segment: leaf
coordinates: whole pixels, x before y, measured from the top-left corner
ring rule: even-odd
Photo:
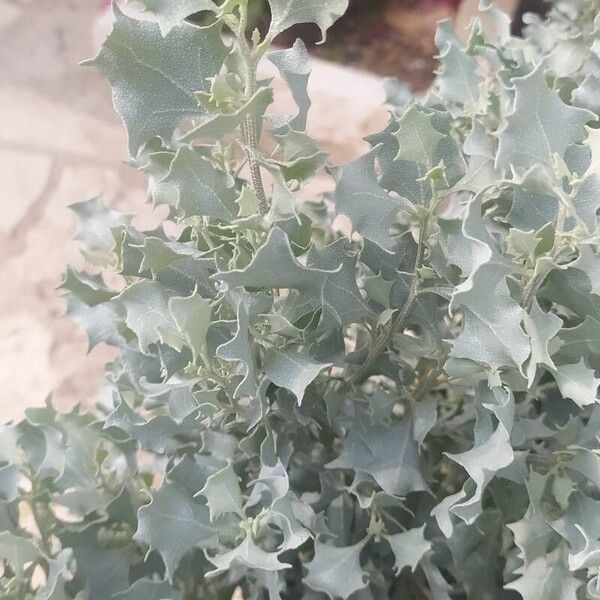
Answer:
[[[301,39],[297,39],[291,49],[272,51],[268,56],[269,61],[275,65],[290,88],[293,98],[298,108],[298,114],[293,117],[289,122],[290,128],[296,131],[305,131],[308,112],[311,106],[311,101],[307,91],[308,80],[311,72],[310,59],[305,44]]]
[[[348,0],[269,0],[271,11],[271,22],[268,37],[273,38],[287,29],[297,24],[304,23],[316,23],[321,31],[322,41],[325,42],[326,32],[333,23],[346,12],[348,5]]]
[[[86,332],[88,341],[88,351],[90,351],[101,342],[103,342],[109,345],[117,346],[121,344],[123,339],[118,330],[121,319],[115,305],[111,303],[102,304],[90,306],[86,304],[74,295],[69,295],[67,299],[67,307],[65,314],[71,318],[74,322]]]
[[[431,547],[431,543],[425,539],[423,534],[425,526],[413,529],[396,534],[385,536],[394,554],[395,560],[394,568],[398,574],[404,567],[409,566],[413,572],[423,556]]]
[[[109,256],[115,245],[115,240],[110,230],[128,225],[131,218],[113,210],[107,208],[99,196],[89,200],[70,205],[71,210],[76,213],[80,221],[80,227],[75,238],[82,241],[84,245],[83,253],[87,260],[94,264],[106,265]]]
[[[141,252],[142,258],[137,270],[139,275],[149,269],[152,278],[156,279],[158,274],[176,261],[187,255],[194,255],[194,250],[181,244],[176,247],[171,243],[157,237],[148,236],[144,238]]]
[[[471,271],[467,279],[455,288],[451,301],[451,307],[462,305],[469,311],[465,313],[465,326],[462,336],[466,344],[473,343],[473,338],[485,339],[491,343],[483,344],[491,349],[496,345],[498,349],[493,351],[494,359],[488,359],[489,366],[495,366],[498,362],[506,364],[506,358],[500,358],[507,355],[519,369],[530,353],[529,341],[519,325],[524,318],[525,311],[511,296],[506,278],[514,268],[500,253],[495,242],[485,227],[481,215],[481,195],[476,195],[470,202],[463,226],[463,232],[470,248],[471,256]],[[471,357],[470,350],[463,354],[459,349],[463,340],[459,339],[454,348],[455,356]],[[479,322],[472,322],[472,314]],[[472,339],[466,341],[467,336]]]
[[[13,502],[18,496],[18,487],[21,476],[20,472],[15,465],[10,464],[0,468],[0,502]]]
[[[538,295],[579,315],[583,318],[587,316],[596,321],[600,321],[600,298],[592,294],[589,278],[584,272],[573,268],[559,270],[555,269],[548,274],[543,286]]]
[[[144,8],[155,16],[160,26],[161,32],[165,37],[187,17],[199,12],[206,11],[216,12],[218,8],[211,0],[178,0],[176,3],[171,0],[141,0]]]
[[[444,135],[434,128],[432,116],[427,114],[415,106],[411,106],[397,122],[398,128],[394,135],[398,142],[399,148],[395,160],[404,160],[425,165],[429,169],[435,167],[434,158],[440,142],[444,139]]]
[[[369,299],[376,302],[386,309],[390,308],[390,294],[395,283],[386,280],[380,275],[365,278],[364,287]]]
[[[174,376],[164,383],[149,383],[145,379],[140,381],[138,388],[145,396],[147,405],[155,408],[164,406],[168,408],[169,415],[178,423],[183,423],[190,414],[200,407],[203,401],[210,402],[212,395],[216,396],[216,392],[212,392],[204,391],[195,393],[191,392],[196,382],[195,380]],[[188,358],[189,354],[185,356]]]
[[[280,572],[256,571],[257,580],[265,589],[269,600],[280,600],[282,591],[285,587],[285,582],[284,577]]]
[[[175,463],[173,467],[168,471],[168,479],[181,485],[192,495],[194,495],[205,486],[209,476],[216,473],[227,466],[227,461],[216,457],[210,454],[196,454],[192,456],[186,455]]]
[[[271,88],[265,87],[261,87],[241,107],[232,112],[226,112],[211,114],[199,122],[188,132],[180,138],[180,142],[188,143],[200,139],[219,139],[226,135],[234,133],[237,129],[241,127],[245,119],[250,116],[256,119],[262,118],[267,108],[273,101],[273,92]]]
[[[600,116],[600,80],[595,74],[588,73],[582,83],[575,89],[572,95],[572,103],[574,106],[588,110],[596,114],[598,119]]]
[[[367,140],[371,145],[376,156],[381,172],[379,179],[379,185],[401,203],[403,208],[410,213],[414,210],[414,206],[426,205],[432,198],[432,191],[431,181],[424,179],[428,169],[423,165],[405,160],[395,160],[399,149],[399,145],[394,133],[397,129],[397,117],[392,117],[388,126],[382,133],[368,137]],[[439,154],[440,145],[438,149],[438,165],[442,158]]]
[[[357,257],[347,253],[344,241],[339,239],[322,248],[314,246],[310,249],[307,258],[307,267],[324,269],[324,271],[333,270],[332,274],[325,274],[321,290],[320,303],[322,309],[321,317],[314,335],[321,335],[331,330],[354,323],[359,323],[367,317],[372,316],[372,312],[364,300],[357,285],[356,272]]]
[[[211,308],[209,302],[197,294],[193,294],[185,298],[170,298],[168,302],[168,307],[180,332],[193,352],[194,360],[205,355],[207,333],[211,322]]]
[[[529,565],[518,570],[521,575],[517,580],[505,585],[506,589],[517,591],[526,600],[576,600],[578,589],[583,583],[574,577],[559,557],[559,549],[546,556],[537,558]]]
[[[440,94],[447,100],[463,104],[470,103],[475,106],[479,97],[478,86],[484,80],[477,72],[477,64],[474,59],[465,52],[450,22],[446,20],[438,23],[435,36],[435,43],[439,51],[438,58],[441,66],[436,83],[440,86]]]
[[[207,429],[201,432],[202,446],[202,452],[209,453],[214,457],[229,462],[233,461],[239,442],[237,438],[224,432]]]
[[[517,258],[534,260],[536,253],[536,249],[540,244],[541,240],[534,231],[523,231],[517,228],[511,228],[507,238],[507,252]]]
[[[273,506],[275,502],[281,499],[287,495],[290,489],[289,477],[285,468],[280,459],[272,466],[267,463],[262,465],[257,478],[251,484],[253,488],[252,493],[248,501],[248,505],[253,505],[260,501],[264,501]],[[266,491],[267,498],[264,497]]]
[[[568,542],[570,551],[568,558],[568,567],[574,571],[596,563],[600,547],[598,543],[600,532],[596,517],[599,505],[598,501],[592,499],[577,490],[569,496],[567,510],[557,519],[549,522],[550,526]]]
[[[385,192],[378,184],[374,167],[375,154],[373,150],[344,168],[335,190],[335,206],[337,214],[345,215],[351,220],[353,229],[382,248],[389,251],[393,245],[393,240],[390,234],[390,226],[396,215],[403,207],[399,201]]]
[[[22,576],[25,568],[27,564],[38,560],[42,555],[41,550],[33,540],[13,534],[9,531],[4,531],[0,533],[0,557],[8,562],[15,573]]]
[[[127,129],[130,155],[136,157],[141,147],[155,137],[159,137],[168,146],[176,129],[183,121],[202,116],[204,112],[197,104],[194,93],[199,90],[207,90],[207,78],[213,76],[220,68],[228,51],[221,38],[220,23],[204,29],[185,23],[173,27],[163,39],[159,26],[155,23],[133,19],[125,15],[115,6],[114,10],[115,18],[113,29],[96,57],[83,64],[93,66],[107,78],[113,89],[113,102]]]
[[[172,185],[176,191],[176,207],[184,217],[203,216],[216,220],[226,220],[234,218],[238,212],[235,203],[237,193],[232,182],[223,171],[217,169],[201,152],[187,146],[181,146],[171,164],[169,172],[162,182]]]
[[[175,591],[167,581],[154,581],[147,579],[139,579],[125,591],[113,595],[113,600],[182,600],[183,596],[181,592]]]
[[[508,222],[514,227],[526,230],[536,230],[551,222],[556,220],[559,208],[559,199],[553,189],[549,189],[547,181],[547,175],[544,170],[538,166],[534,166],[525,173],[510,189],[512,196],[512,205],[507,217]]]
[[[320,252],[315,251],[309,255],[312,264],[302,265],[295,256],[290,245],[290,240],[281,228],[273,226],[266,241],[257,251],[249,265],[243,269],[219,273],[213,276],[232,287],[243,286],[249,288],[294,289],[299,291],[299,295],[290,297],[289,302],[295,302],[296,320],[323,307],[327,308],[321,322],[321,330],[335,327],[359,320],[370,312],[364,301],[356,284],[353,258],[348,257],[339,243],[332,243]]]
[[[118,406],[107,418],[104,424],[104,428],[117,427],[129,435],[131,439],[136,440],[142,448],[153,451],[159,454],[164,454],[170,444],[176,436],[197,428],[196,415],[189,411],[181,423],[165,415],[158,415],[146,420],[131,409],[124,400],[120,400]]]
[[[116,293],[107,288],[100,276],[91,276],[84,272],[79,273],[70,267],[68,267],[59,289],[66,290],[83,302],[90,306],[94,306],[108,301],[116,295]]]
[[[597,486],[600,484],[600,456],[594,452],[587,449],[582,448],[580,449],[574,449],[574,455],[569,464],[569,469],[582,474],[592,483]]]
[[[267,351],[263,367],[265,374],[272,382],[279,386],[289,390],[296,396],[298,403],[302,403],[306,389],[322,371],[332,364],[314,361],[306,352],[299,348],[295,349],[283,350],[272,348]]]
[[[577,191],[573,201],[577,213],[591,232],[597,230],[597,214],[600,207],[600,175],[591,173],[584,180]]]
[[[465,326],[454,347],[454,356],[477,357],[472,354],[473,346],[465,355],[458,349],[464,345],[477,343],[487,347],[485,353],[479,356],[492,367],[513,362],[519,368],[529,355],[529,342],[519,326],[526,312],[511,298],[505,280],[506,271],[502,265],[490,264],[484,269],[480,269],[473,279],[473,286],[471,290],[464,293],[457,287],[452,300],[469,308],[465,313]],[[494,300],[490,302],[490,292]]]
[[[37,596],[40,600],[62,600],[66,596],[64,588],[65,584],[69,577],[68,566],[72,559],[74,553],[69,549],[65,549],[59,552],[57,556],[47,561],[49,565],[48,572],[45,585],[38,591]]]
[[[392,77],[384,78],[383,84],[386,95],[386,103],[394,108],[394,112],[402,114],[411,102],[415,99],[411,91],[407,85],[398,79]]]
[[[204,297],[212,298],[215,294],[214,284],[209,278],[210,274],[216,270],[212,259],[202,258],[200,252],[189,246],[176,242],[168,242],[158,238],[150,236],[144,238],[141,251],[142,259],[140,265],[135,269],[136,275],[143,274],[149,269],[153,278],[167,289],[178,296],[190,296],[197,290]]]
[[[244,395],[251,396],[256,393],[257,383],[257,372],[255,364],[253,340],[250,331],[250,323],[247,303],[243,299],[239,301],[237,309],[237,331],[232,339],[218,347],[216,352],[218,357],[228,361],[240,361],[244,374],[242,379],[235,391],[236,396]]]
[[[550,355],[548,347],[549,343],[556,335],[560,330],[563,324],[562,320],[558,317],[550,312],[546,313],[542,311],[536,299],[534,299],[530,312],[524,315],[524,324],[525,330],[531,341],[531,354],[527,370],[528,385],[532,385],[535,377],[538,365],[544,365],[550,369],[554,369],[555,365]]]
[[[36,429],[36,436],[31,435],[25,448],[34,454],[35,459],[30,458],[33,473],[38,477],[47,477],[55,480],[65,473],[65,464],[67,459],[65,447],[64,431],[57,427],[55,415],[50,414],[54,411],[49,403],[49,411],[41,418],[37,418],[36,414],[29,409],[26,412],[26,421]],[[26,460],[14,457],[10,461],[16,464],[21,464]],[[2,433],[5,438],[9,438],[9,431],[4,430]]]
[[[269,160],[268,165],[274,165],[280,169],[283,181],[279,181],[276,174],[274,178],[274,189],[272,205],[272,209],[277,211],[279,221],[284,219],[278,215],[295,214],[294,195],[288,192],[283,182],[305,182],[313,178],[315,174],[326,163],[327,155],[320,151],[317,145],[307,134],[290,129],[288,125],[284,125],[272,134],[283,153],[283,157]],[[294,209],[285,211],[281,210],[285,200],[287,195]]]
[[[552,539],[553,530],[546,522],[543,516],[537,514],[533,514],[506,526],[513,532],[515,543],[520,550],[521,557],[524,561],[525,566],[527,566],[537,559],[546,555],[548,546]]]
[[[558,366],[553,374],[563,397],[572,399],[580,408],[598,401],[598,396],[597,391],[600,384],[600,378],[596,378],[593,371],[586,366],[583,358],[579,363],[573,364],[565,364]]]
[[[160,489],[152,493],[152,499],[150,503],[140,508],[138,512],[138,528],[135,534],[135,538],[149,545],[148,555],[153,550],[159,552],[164,561],[169,579],[172,582],[176,567],[184,555],[193,548],[207,546],[215,537],[216,533],[210,524],[209,508],[195,502],[180,484],[166,482],[162,485]]]
[[[58,477],[57,484],[63,489],[69,488],[94,490],[97,484],[94,476],[95,470],[98,466],[97,453],[102,437],[91,426],[93,419],[88,415],[82,415],[74,411],[66,415],[57,413],[48,396],[45,406],[26,408],[26,419],[31,425],[41,428],[45,433],[42,453],[37,451],[33,464],[39,471],[36,476]],[[92,509],[98,509],[97,503]],[[99,500],[96,494],[91,495]]]
[[[115,299],[125,308],[127,325],[137,336],[139,347],[142,352],[147,351],[149,345],[160,341],[171,345],[176,348],[181,348],[184,341],[169,310],[170,294],[158,283],[141,280],[124,289]]]
[[[109,600],[115,594],[127,589],[130,585],[129,576],[129,566],[135,555],[139,561],[139,551],[133,549],[131,541],[131,532],[127,533],[121,541],[126,541],[126,546],[121,545],[113,546],[110,542],[106,545],[108,535],[103,539],[101,523],[92,523],[80,530],[63,530],[61,538],[64,544],[73,549],[76,569],[75,580],[79,585],[83,585],[91,597],[96,597],[102,600]],[[118,519],[117,515],[112,514],[110,519]],[[125,531],[129,530],[130,524],[125,524]],[[62,599],[59,586],[59,593],[58,598]]]
[[[586,174],[591,175],[598,175],[600,172],[600,133],[597,129],[589,128],[587,132],[586,146],[589,148],[590,154],[590,159],[588,169]]]
[[[600,322],[590,316],[586,316],[582,323],[574,327],[561,329],[557,336],[560,341],[560,346],[556,355],[556,359],[560,358],[562,362],[573,363],[580,361],[585,358],[592,358],[600,356]],[[598,360],[595,366],[598,369]]]
[[[509,441],[509,433],[503,424],[499,424],[492,433],[485,420],[478,416],[475,435],[475,442],[473,448],[465,452],[457,454],[445,452],[446,456],[451,460],[461,465],[469,475],[475,487],[467,499],[460,498],[461,502],[452,504],[452,512],[469,524],[480,514],[483,492],[497,471],[511,464],[514,459],[514,453]],[[463,487],[463,494],[468,495],[471,486],[467,486],[467,493]]]
[[[238,479],[231,465],[226,467],[209,476],[203,488],[198,493],[203,495],[207,500],[210,512],[210,518],[212,522],[219,516],[231,512],[243,515],[242,509],[243,499]]]
[[[562,157],[569,144],[583,141],[586,136],[585,124],[594,118],[593,113],[584,109],[568,106],[559,98],[558,94],[547,86],[544,71],[544,66],[541,62],[530,74],[514,79],[515,93],[514,112],[507,117],[505,125],[498,135],[499,143],[496,166],[507,170],[511,166],[526,169],[536,164],[551,165],[555,153]]]
[[[236,203],[239,207],[238,217],[245,217],[253,215],[257,213],[259,205],[256,193],[251,186],[245,186],[242,190],[239,196],[236,200]]]
[[[474,118],[472,122],[472,126],[463,146],[463,152],[469,157],[468,160],[467,170],[464,176],[456,185],[456,189],[466,190],[476,193],[501,178],[501,172],[495,168],[495,160],[496,148],[492,137],[481,120]]]
[[[417,402],[411,403],[411,408],[413,415],[413,438],[418,445],[419,449],[422,447],[425,439],[430,430],[435,426],[438,418],[437,403],[434,397],[426,399],[422,399]]]
[[[451,600],[449,593],[453,588],[447,583],[438,567],[432,563],[428,556],[425,556],[422,561],[422,567],[428,584],[431,590],[434,600]]]
[[[66,291],[67,305],[66,314],[72,319],[88,334],[88,351],[101,342],[112,345],[120,345],[122,338],[118,330],[121,320],[115,304],[109,301],[117,294],[105,285],[101,276],[91,276],[84,272],[77,272],[69,266],[59,289]]]
[[[494,511],[485,511],[472,527],[460,522],[456,525],[452,537],[448,542],[449,550],[452,555],[453,571],[460,574],[466,593],[470,595],[486,594],[495,595],[500,587],[495,577],[495,570],[489,568],[489,564],[496,560],[495,543],[502,530],[502,517]],[[430,555],[426,555],[422,560],[421,567],[423,568]]]
[[[410,492],[429,490],[421,469],[417,445],[412,436],[412,425],[409,419],[404,419],[395,427],[358,422],[344,441],[342,453],[338,458],[327,464],[327,468],[332,469],[347,468],[366,473],[373,477],[386,493],[391,495],[404,496]]]
[[[510,39],[511,19],[509,15],[500,8],[491,0],[481,0],[479,4],[480,17],[482,26],[487,36],[502,45],[506,44]]]
[[[347,547],[334,547],[315,540],[315,554],[313,560],[305,565],[308,571],[307,575],[304,579],[304,583],[314,590],[324,592],[331,598],[340,597],[346,599],[355,592],[366,587],[367,583],[364,579],[364,574],[360,562],[360,555],[368,540],[367,538],[358,543]]]
[[[299,289],[311,297],[320,293],[321,283],[325,274],[321,269],[310,269],[301,264],[295,257],[288,238],[284,231],[278,227],[273,227],[266,241],[257,251],[249,265],[242,270],[238,270],[218,273],[214,278],[223,281],[232,287],[243,286],[251,288],[288,288]]]
[[[213,556],[207,555],[208,560],[217,568],[207,574],[211,576],[215,576],[228,570],[237,565],[242,565],[254,569],[261,569],[267,571],[277,571],[289,568],[291,565],[279,561],[277,557],[279,552],[267,552],[255,544],[251,537],[247,535],[240,545],[232,550]]]
[[[313,510],[301,500],[295,497],[294,493],[288,493],[278,498],[275,497],[268,515],[269,522],[279,527],[282,531],[284,539],[280,549],[285,550],[298,548],[307,540],[313,536],[308,528],[313,529],[315,521],[315,515]]]
[[[595,253],[587,246],[582,246],[579,250],[579,257],[572,265],[572,267],[583,271],[589,279],[592,293],[600,296],[600,255]]]

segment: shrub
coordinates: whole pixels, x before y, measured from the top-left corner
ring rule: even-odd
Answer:
[[[557,2],[546,23],[530,19],[524,39],[510,38],[508,18],[484,0],[464,46],[446,22],[438,28],[439,77],[425,99],[414,99],[398,82],[388,82],[391,117],[387,129],[368,138],[373,150],[342,169],[332,167],[304,130],[311,101],[305,91],[310,69],[304,44],[268,53],[273,36],[299,21],[315,22],[323,33],[346,8],[347,0],[271,0],[272,23],[266,38],[246,30],[247,0],[145,1],[156,20],[136,20],[115,9],[115,26],[92,65],[106,76],[127,132],[132,164],[148,175],[150,202],[169,208],[164,224],[152,231],[137,231],[128,216],[107,209],[98,198],[75,205],[86,259],[95,268],[120,274],[123,286],[115,290],[101,277],[69,269],[61,286],[68,300],[68,314],[87,330],[90,345],[112,344],[121,352],[106,372],[112,403],[93,414],[58,414],[52,406],[28,409],[22,423],[4,425],[0,439],[1,597],[66,600],[229,599],[237,585],[248,599],[516,598],[554,600],[600,597],[600,407],[600,300],[597,215],[600,204],[600,82],[598,1],[568,0]],[[268,81],[257,81],[257,63],[265,56],[280,70],[297,104],[297,113],[284,117],[268,114],[273,94]],[[335,177],[334,197],[298,201],[298,192],[316,171]],[[340,234],[340,214],[352,223],[352,237]],[[202,27],[183,21],[200,11]]]

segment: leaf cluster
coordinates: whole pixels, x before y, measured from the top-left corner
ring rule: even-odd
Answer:
[[[52,406],[28,410],[22,423],[5,425],[0,435],[0,557],[4,564],[0,598],[54,600],[229,599],[238,585],[248,600],[380,600],[385,598],[570,600],[600,597],[600,405],[600,271],[598,215],[600,197],[600,5],[597,0],[557,0],[546,21],[529,18],[524,39],[510,37],[508,17],[485,0],[464,44],[444,21],[436,34],[440,65],[437,80],[425,98],[415,98],[398,82],[388,80],[389,125],[368,139],[372,150],[344,168],[334,168],[306,133],[310,66],[305,45],[269,51],[273,38],[295,23],[314,22],[323,33],[347,9],[348,0],[270,0],[271,26],[265,36],[248,29],[248,0],[143,0],[150,19],[136,19],[115,8],[115,27],[91,65],[107,77],[127,133],[132,165],[148,175],[148,199],[167,216],[155,230],[139,231],[130,217],[109,209],[98,198],[74,205],[89,273],[68,269],[62,284],[70,316],[87,331],[90,348],[103,342],[120,350],[107,370],[106,397],[94,416],[57,413]],[[270,59],[288,85],[298,108],[293,115],[273,115],[271,86],[257,77],[258,63]],[[300,192],[317,173],[335,179],[331,197],[309,198]]]

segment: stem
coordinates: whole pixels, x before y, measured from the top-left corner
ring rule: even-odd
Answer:
[[[403,532],[407,531],[406,527],[401,524],[397,519],[393,517],[390,513],[383,509],[381,509],[381,514],[383,514],[387,519],[393,523]]]
[[[356,384],[362,383],[366,378],[371,367],[375,361],[386,348],[395,334],[402,329],[418,295],[419,289],[419,279],[418,272],[421,268],[423,264],[426,239],[430,216],[428,214],[424,219],[419,232],[417,252],[413,269],[411,285],[408,296],[401,310],[390,324],[374,342],[365,361],[355,373],[351,380]]]
[[[252,116],[247,116],[244,121],[242,128],[245,146],[244,150],[247,161],[249,165],[252,184],[259,203],[259,213],[264,216],[269,213],[270,207],[267,201],[259,166],[256,160],[257,137],[256,126]]]
[[[530,310],[533,299],[546,278],[546,274],[542,275],[537,275],[533,276],[523,290],[521,305],[526,311]],[[566,210],[565,206],[561,204],[557,218],[555,230],[555,238],[552,250],[550,255],[553,260],[557,258],[561,251],[558,245],[559,237],[563,230],[566,218]]]
[[[206,221],[204,221],[203,226],[198,228],[197,230],[200,234],[202,238],[205,242],[206,243],[209,250],[210,251],[215,249],[215,247],[205,229],[207,225]]]
[[[419,401],[425,396],[435,387],[438,382],[438,376],[442,373],[442,369],[438,366],[437,368],[433,368],[428,371],[422,384],[415,392],[414,397],[414,401]]]
[[[523,292],[521,306],[527,311],[531,310],[532,301],[544,280],[546,276],[533,276],[525,288]]]
[[[258,136],[255,118],[249,114],[244,120],[242,127],[242,132],[244,143],[244,151],[249,167],[253,187],[259,203],[259,211],[262,216],[268,214],[270,207],[265,192],[259,165],[256,159]],[[246,64],[245,98],[249,101],[256,90],[256,70],[257,56],[254,55],[246,37],[246,31],[248,19],[248,7],[247,0],[240,3],[239,8],[238,40],[241,54]]]
[[[29,502],[32,515],[40,533],[42,545],[45,551],[50,555],[51,549],[52,524],[47,505],[34,497]]]

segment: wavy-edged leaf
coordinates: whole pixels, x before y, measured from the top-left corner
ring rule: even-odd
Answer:
[[[184,555],[193,548],[205,546],[215,539],[216,532],[210,522],[210,515],[208,507],[195,502],[184,488],[178,484],[165,482],[157,491],[152,493],[152,499],[150,503],[140,508],[138,512],[138,527],[135,538],[148,544],[149,552],[153,550],[159,552],[164,561],[170,581],[172,581],[177,565]]]
[[[113,102],[127,129],[130,155],[135,158],[143,145],[157,136],[168,146],[175,131],[182,122],[202,116],[204,112],[198,105],[194,93],[199,90],[206,90],[208,86],[207,78],[215,75],[220,68],[228,51],[221,37],[220,23],[204,29],[187,23],[174,26],[163,39],[158,23],[133,19],[122,13],[115,5],[114,9],[115,19],[113,29],[95,58],[84,63],[95,67],[107,78],[113,89]]]

